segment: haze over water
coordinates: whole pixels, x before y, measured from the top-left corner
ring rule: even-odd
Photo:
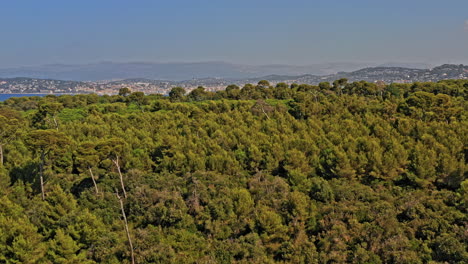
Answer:
[[[44,96],[47,94],[0,94],[0,102],[2,102],[10,98],[17,97],[23,97],[40,96]]]

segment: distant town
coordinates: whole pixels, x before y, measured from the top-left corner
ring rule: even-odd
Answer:
[[[337,79],[344,78],[351,82],[363,80],[370,82],[400,83],[423,82],[434,82],[446,79],[468,79],[468,66],[446,64],[430,69],[416,69],[397,67],[372,67],[350,72],[340,72],[335,74],[325,75],[313,75],[309,74],[301,75],[270,75],[257,78],[240,79],[218,78],[205,78],[180,81],[140,79],[135,79],[92,81],[71,81],[48,79],[42,79],[18,77],[14,78],[0,78],[0,93],[7,94],[33,93],[54,94],[73,94],[80,93],[117,94],[120,88],[128,87],[133,91],[139,91],[149,94],[166,94],[174,87],[181,87],[188,91],[190,91],[202,85],[207,91],[215,91],[225,89],[226,85],[234,84],[242,86],[248,83],[256,83],[261,80],[267,80],[274,85],[281,82],[289,84],[296,83],[302,83],[314,85],[324,82],[332,82]]]

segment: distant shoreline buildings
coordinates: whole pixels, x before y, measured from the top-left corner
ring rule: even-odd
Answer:
[[[133,91],[139,91],[148,94],[167,94],[174,87],[182,87],[188,92],[200,86],[204,87],[208,91],[216,91],[225,89],[229,84],[235,84],[241,87],[248,83],[256,83],[261,80],[265,79],[274,85],[281,82],[288,84],[296,83],[316,85],[322,82],[330,82],[342,78],[347,78],[350,82],[357,81],[396,83],[429,82],[434,82],[447,79],[468,79],[468,66],[460,65],[449,65],[447,64],[430,69],[413,69],[397,67],[380,67],[366,68],[351,72],[340,72],[335,74],[320,76],[307,74],[295,76],[277,75],[270,75],[257,78],[243,79],[206,78],[181,81],[154,80],[144,79],[133,79],[102,81],[70,81],[47,79],[23,78],[25,77],[11,78],[0,78],[0,93],[7,94],[13,93],[17,94],[28,93],[51,94],[70,94],[85,93],[108,94],[117,94],[120,88],[128,87]]]

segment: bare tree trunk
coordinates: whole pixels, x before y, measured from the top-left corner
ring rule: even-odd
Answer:
[[[3,150],[3,146],[4,145],[0,144],[0,166],[3,166],[4,161]]]
[[[53,119],[57,132],[59,129],[58,128],[58,124],[55,116],[54,114]]]
[[[131,255],[132,263],[133,264],[135,263],[134,252],[133,246],[130,234],[127,220],[124,208],[122,199],[119,195],[117,191],[116,193],[117,197],[120,203],[121,211],[125,226],[125,230],[127,235],[129,246],[131,251]]]
[[[264,113],[268,120],[270,120],[270,117],[269,116],[264,109],[262,105],[261,109],[263,113]]]
[[[117,168],[119,174],[121,185],[122,190],[124,195],[124,198],[128,198],[127,197],[126,193],[123,179],[123,175],[122,175],[119,163],[119,159],[118,157],[114,160],[112,160],[115,165]]]
[[[97,196],[99,193],[99,191],[94,177],[91,167],[88,167],[90,175],[92,179],[95,189]]]
[[[42,196],[42,200],[45,200],[44,180],[43,175],[44,167],[45,157],[45,153],[43,150],[41,153],[40,174],[40,183]]]

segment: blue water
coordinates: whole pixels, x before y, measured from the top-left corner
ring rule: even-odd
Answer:
[[[1,102],[13,97],[21,97],[38,96],[44,96],[47,94],[0,94],[0,102]]]

